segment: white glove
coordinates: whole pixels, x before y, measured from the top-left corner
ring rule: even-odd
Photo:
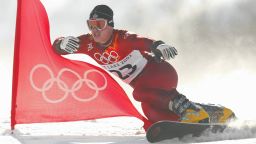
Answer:
[[[69,53],[73,53],[77,51],[79,47],[79,43],[80,41],[77,37],[69,36],[61,40],[60,47],[60,49],[65,51]]]
[[[174,58],[178,53],[176,49],[175,48],[175,47],[170,46],[166,44],[161,44],[157,46],[156,49],[158,49],[161,53],[164,60],[170,60],[170,58]]]

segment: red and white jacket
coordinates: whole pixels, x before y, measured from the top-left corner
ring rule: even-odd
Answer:
[[[150,47],[154,40],[147,38],[141,37],[135,34],[133,34],[123,30],[118,30],[114,29],[113,34],[112,43],[107,47],[103,47],[96,43],[93,39],[91,34],[82,35],[78,37],[80,40],[80,47],[76,53],[80,53],[89,55],[92,58],[105,69],[109,71],[123,80],[124,82],[129,83],[134,79],[142,72],[145,67],[147,63],[154,59],[147,53],[151,53]],[[54,47],[58,42],[58,38],[53,45]]]

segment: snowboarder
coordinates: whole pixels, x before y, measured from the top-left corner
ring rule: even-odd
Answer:
[[[105,5],[97,5],[91,12],[87,21],[87,23],[90,33],[75,37],[74,36],[62,37],[55,40],[53,46],[56,52],[61,55],[73,53],[82,53],[88,55],[94,59],[104,68],[117,76],[133,88],[133,95],[134,99],[140,102],[145,115],[151,123],[154,123],[161,120],[170,120],[174,121],[198,123],[219,122],[224,123],[232,117],[234,117],[234,113],[229,109],[221,106],[214,106],[204,105],[190,101],[186,96],[177,91],[178,74],[171,64],[165,61],[175,58],[178,53],[176,49],[160,40],[155,40],[137,35],[124,30],[120,30],[114,29],[113,12],[109,6]]]

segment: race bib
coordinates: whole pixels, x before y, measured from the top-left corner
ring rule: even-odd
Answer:
[[[147,63],[147,61],[142,55],[139,50],[135,50],[132,52],[127,56],[123,59],[117,62],[112,64],[102,65],[105,69],[117,76],[121,79],[126,83],[130,83],[144,68]]]

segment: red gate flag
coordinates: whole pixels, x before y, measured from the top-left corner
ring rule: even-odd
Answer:
[[[48,16],[43,6],[39,0],[18,0],[17,16],[16,23],[16,30],[14,59],[13,80],[12,101],[11,124],[12,130],[16,124],[50,122],[59,122],[92,119],[119,116],[134,116],[146,122],[145,118],[139,113],[133,105],[124,91],[116,81],[105,71],[93,65],[80,61],[68,60],[56,54],[52,48],[50,40]]]

